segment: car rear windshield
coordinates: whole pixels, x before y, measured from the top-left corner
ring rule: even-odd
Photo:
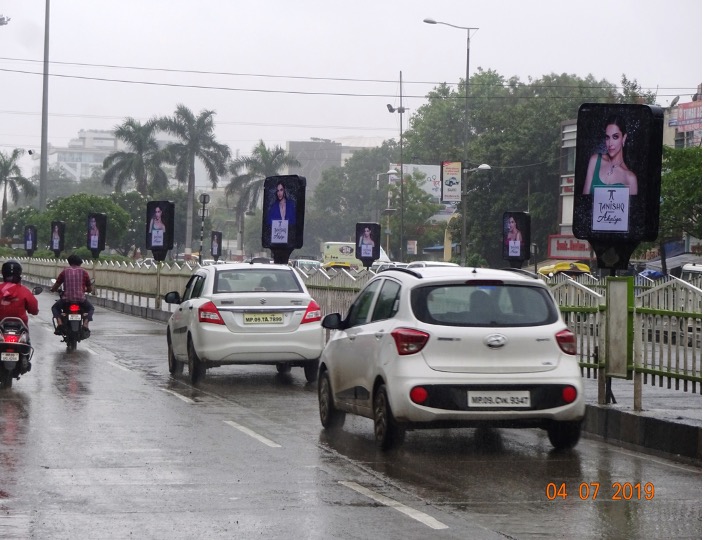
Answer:
[[[454,326],[494,326],[511,327],[534,326],[551,324],[557,321],[558,316],[554,301],[545,288],[518,285],[493,283],[487,285],[467,284],[422,286],[411,291],[411,303],[414,314],[420,321],[430,324]]]
[[[294,272],[290,270],[274,269],[243,269],[241,270],[224,270],[216,272],[215,287],[215,293],[273,292],[287,292],[291,293],[304,292]]]

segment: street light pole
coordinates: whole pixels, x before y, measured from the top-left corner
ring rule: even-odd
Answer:
[[[406,111],[402,104],[403,103],[402,80],[402,71],[400,71],[400,105],[398,108],[394,108],[391,104],[387,104],[388,111],[391,113],[398,112],[400,115],[400,140],[399,144],[400,156],[399,170],[400,178],[400,221],[399,242],[400,246],[399,253],[399,261],[403,263],[404,255],[404,249],[403,245],[404,241],[404,189],[403,166],[403,113]]]
[[[49,32],[50,10],[50,0],[46,0],[45,17],[44,51],[43,74],[42,118],[41,123],[41,141],[40,172],[39,187],[38,191],[39,201],[38,205],[41,212],[45,210],[47,197],[48,171],[48,88],[49,66]]]
[[[468,108],[469,94],[469,74],[470,52],[470,31],[480,29],[475,27],[469,27],[459,26],[426,18],[423,22],[430,24],[439,24],[465,30],[467,31],[466,56],[465,100],[464,123],[463,158],[463,172],[467,171],[468,159],[469,116]],[[461,264],[465,267],[467,260],[467,191],[467,174],[463,174],[461,190],[462,204],[462,225],[461,248]]]
[[[202,205],[201,214],[201,232],[200,236],[199,257],[199,264],[202,265],[203,259],[203,243],[204,229],[204,225],[206,214],[206,206],[210,200],[210,196],[206,193],[202,193],[200,196],[200,201]]]

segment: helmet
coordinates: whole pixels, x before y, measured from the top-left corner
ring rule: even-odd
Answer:
[[[73,266],[81,266],[83,261],[81,257],[76,254],[72,254],[67,257],[67,259],[68,263]]]
[[[21,280],[22,271],[22,267],[20,263],[14,260],[10,260],[5,262],[2,266],[2,275],[4,280],[19,283]]]

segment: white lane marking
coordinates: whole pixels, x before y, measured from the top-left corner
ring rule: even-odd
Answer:
[[[113,361],[107,361],[108,364],[118,369],[120,369],[128,372],[132,372],[133,371],[124,366]]]
[[[226,420],[225,423],[244,433],[270,447],[277,448],[281,448],[282,446],[260,435],[246,427],[240,425],[233,421]]]
[[[166,392],[170,394],[187,403],[192,403],[192,404],[196,403],[193,399],[189,398],[171,390],[161,388],[161,390]]]
[[[447,525],[424,513],[416,510],[361,486],[355,482],[339,481],[339,483],[380,503],[396,510],[420,522],[433,529],[448,529]]]

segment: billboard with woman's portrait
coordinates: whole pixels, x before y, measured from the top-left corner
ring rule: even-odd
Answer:
[[[50,247],[52,251],[56,252],[56,256],[59,256],[59,252],[64,251],[65,229],[65,223],[61,221],[53,221],[51,224]]]
[[[169,201],[149,201],[146,207],[146,249],[153,251],[167,251],[173,249],[174,239],[174,203]]]
[[[503,258],[512,261],[522,261],[530,259],[531,229],[530,216],[527,212],[519,211],[514,212],[504,212],[503,217]]]
[[[290,250],[301,248],[303,244],[305,205],[306,178],[298,175],[283,175],[283,176],[266,177],[263,187],[263,210],[262,243],[263,248]]]
[[[660,181],[662,153],[663,108],[649,105],[590,103],[581,105],[578,113],[573,218],[573,233],[577,238],[602,241],[607,243],[651,241],[657,238],[659,219]]]
[[[90,251],[95,252],[103,251],[105,248],[106,234],[107,216],[103,213],[89,213],[87,220],[87,247]]]

